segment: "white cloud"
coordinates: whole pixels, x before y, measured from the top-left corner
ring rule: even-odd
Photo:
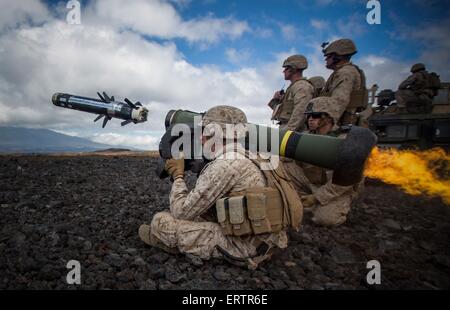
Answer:
[[[366,57],[362,57],[355,63],[363,69],[366,75],[367,84],[367,88],[370,88],[373,84],[377,84],[380,88],[380,90],[385,89],[390,89],[397,90],[399,84],[408,77],[410,73],[409,70],[410,65],[403,62],[396,61],[388,58],[385,58],[374,55],[369,55]]]
[[[248,49],[244,49],[239,51],[233,48],[230,48],[225,51],[225,55],[226,55],[228,61],[233,64],[239,64],[248,60],[251,55],[250,51]]]
[[[388,60],[387,58],[381,57],[374,55],[368,55],[365,59],[368,64],[373,67],[380,65],[381,65],[387,62]]]
[[[273,36],[273,30],[269,28],[259,27],[258,27],[252,31],[253,35],[254,35],[257,37],[265,39],[270,38]]]
[[[345,37],[354,38],[362,35],[367,32],[367,25],[366,16],[360,13],[356,13],[340,19],[336,22],[337,29],[340,35]]]
[[[225,72],[213,66],[196,66],[187,61],[172,42],[160,43],[149,41],[135,31],[145,31],[146,24],[138,21],[134,24],[126,18],[122,23],[114,10],[102,17],[110,16],[112,21],[102,24],[93,23],[98,2],[94,2],[85,12],[82,25],[75,26],[66,24],[64,19],[58,20],[44,14],[44,23],[37,25],[29,24],[30,20],[39,20],[41,14],[24,20],[22,26],[0,33],[0,124],[21,126],[50,128],[93,139],[98,142],[114,145],[122,145],[146,149],[155,148],[164,128],[164,117],[170,109],[186,109],[201,112],[217,104],[228,104],[242,108],[247,113],[250,123],[270,124],[271,111],[266,105],[274,92],[290,83],[283,80],[281,64],[287,56],[298,53],[295,49],[275,55],[273,61],[232,71]],[[113,119],[103,131],[100,124],[92,122],[94,115],[56,107],[51,104],[51,95],[56,92],[64,92],[91,97],[95,97],[97,91],[104,91],[122,101],[126,97],[133,101],[139,100],[151,111],[147,123],[120,127],[120,120]],[[210,16],[184,22],[169,3],[135,1],[142,5],[162,4],[161,15],[169,16],[171,20],[166,20],[153,31],[163,37],[182,37],[188,40],[214,41],[215,37],[239,35],[240,31],[229,29],[227,33],[219,29],[223,21]],[[369,86],[374,82],[385,88],[396,88],[399,82],[407,76],[411,66],[374,55],[370,55],[358,63],[366,72]],[[305,72],[307,77],[318,75],[327,78],[331,72],[325,68],[319,43],[310,42],[316,50],[306,55],[310,66]],[[174,30],[173,25],[183,25],[187,30],[195,28],[204,29],[216,22],[218,27],[211,30],[212,36],[199,30],[196,37]],[[237,62],[248,57],[249,51],[230,49],[226,53],[231,62]],[[288,37],[296,34],[297,28],[286,24],[285,33]],[[99,132],[86,132],[93,127]],[[123,6],[126,14],[128,6]],[[129,29],[123,28],[127,23]]]
[[[297,38],[297,29],[294,25],[288,24],[280,24],[280,27],[283,37],[288,41],[296,40]]]
[[[16,28],[21,24],[25,22],[36,23],[40,23],[44,21],[49,17],[49,13],[46,7],[38,0],[26,0],[16,1],[4,0],[0,0],[0,33],[5,30],[10,29]]]
[[[59,20],[49,17],[42,25],[24,25],[0,34],[0,125],[48,128],[66,131],[110,143],[126,139],[129,146],[142,147],[147,144],[156,147],[155,143],[164,129],[164,118],[169,109],[188,109],[201,112],[215,105],[224,104],[239,106],[248,113],[250,122],[267,123],[270,116],[270,110],[266,105],[275,90],[279,88],[282,78],[279,58],[273,64],[261,65],[256,69],[248,68],[233,72],[224,72],[212,66],[194,66],[184,59],[173,43],[158,43],[147,40],[133,31],[118,31],[117,27],[108,24],[102,25],[83,22],[90,19],[84,16],[82,25],[68,25],[64,19]],[[92,122],[96,115],[55,107],[50,101],[54,92],[65,92],[94,98],[97,91],[105,91],[122,101],[126,97],[133,101],[139,100],[151,111],[147,123],[120,127],[120,121],[115,119],[109,122],[105,130],[115,135],[86,134],[87,128],[100,128],[101,124]],[[149,134],[141,133],[144,128]],[[275,63],[277,70],[272,71]]]
[[[400,38],[407,40],[412,40],[424,46],[416,62],[421,62],[425,63],[428,69],[434,71],[441,75],[441,79],[450,80],[450,67],[447,65],[442,65],[450,63],[450,17],[447,18],[439,22],[435,22],[431,23],[429,22],[421,24],[416,27],[400,28]]]
[[[313,27],[318,30],[324,30],[328,28],[329,26],[328,22],[322,20],[316,19],[312,19],[311,22],[310,22]]]
[[[183,20],[182,18],[171,4],[165,1],[157,0],[134,0],[125,2],[118,0],[95,0],[87,11],[90,14],[87,20],[93,24],[109,24],[122,29],[131,29],[139,33],[151,36],[159,37],[165,39],[182,38],[192,42],[202,42],[213,43],[225,38],[237,38],[249,30],[247,23],[243,21],[238,21],[231,17],[221,18],[217,18],[212,15],[189,20]]]

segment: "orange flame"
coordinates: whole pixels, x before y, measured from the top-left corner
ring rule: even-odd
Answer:
[[[423,151],[374,148],[367,162],[364,174],[368,177],[379,179],[386,183],[400,186],[403,190],[409,194],[416,195],[425,194],[431,196],[440,196],[446,204],[450,204],[450,180],[447,179],[450,175],[450,157],[442,148],[434,148],[430,150]],[[443,174],[444,177],[439,177]]]

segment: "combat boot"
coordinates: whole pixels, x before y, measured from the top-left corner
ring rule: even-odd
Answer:
[[[151,232],[151,226],[149,225],[144,224],[139,227],[139,229],[138,233],[141,240],[145,243],[151,246],[153,246],[161,249],[169,253],[174,254],[176,254],[180,252],[175,248],[171,248],[167,246],[154,236]]]

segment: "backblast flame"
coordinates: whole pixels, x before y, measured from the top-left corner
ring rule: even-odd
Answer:
[[[364,173],[366,177],[378,179],[386,183],[396,185],[403,189],[406,192],[413,195],[418,195],[423,194],[431,196],[440,196],[446,204],[450,204],[450,156],[442,148],[435,148],[423,151],[409,150],[385,149],[374,148],[367,162]]]

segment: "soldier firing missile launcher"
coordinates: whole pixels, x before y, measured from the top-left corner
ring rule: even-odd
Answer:
[[[296,132],[284,129],[273,128],[252,124],[248,124],[254,126],[258,135],[257,139],[253,140],[246,138],[245,145],[246,149],[261,151],[260,144],[265,145],[272,154],[282,156],[333,170],[333,183],[344,186],[355,184],[361,180],[366,160],[377,141],[376,137],[369,129],[355,126],[349,127],[345,139],[322,135],[309,134]],[[195,125],[195,117],[201,118],[202,113],[180,110],[170,110],[165,119],[166,132],[161,139],[159,146],[160,156],[164,159],[172,158],[171,145],[179,136],[172,136],[172,127],[178,124],[186,124],[192,129]],[[187,159],[185,165],[186,169],[199,173],[203,165],[202,160],[194,159]],[[162,161],[157,171],[162,179],[167,176],[163,169],[164,165]],[[278,135],[278,144],[273,148],[270,144],[272,135]],[[192,141],[200,138],[192,136]],[[195,158],[194,153],[189,158]],[[192,147],[190,151],[196,151]]]
[[[99,116],[93,121],[95,122],[103,118],[104,118],[102,126],[104,128],[108,121],[114,118],[125,120],[120,124],[123,126],[132,122],[136,124],[147,121],[147,117],[148,111],[140,102],[132,103],[129,99],[125,98],[125,103],[115,101],[114,96],[110,97],[103,91],[103,95],[97,93],[101,100],[97,99],[61,93],[55,93],[52,98],[53,104],[60,107],[72,109],[86,112],[96,114]]]
[[[273,155],[278,155],[319,166],[325,168],[334,170],[333,177],[333,183],[341,185],[349,185],[357,183],[362,177],[365,162],[376,143],[376,136],[368,129],[354,126],[349,129],[345,139],[328,136],[300,133],[282,129],[273,128],[251,124],[247,124],[255,127],[258,136],[256,142],[246,138],[244,148],[252,150],[261,151],[260,144],[267,146]],[[132,122],[137,123],[146,122],[148,110],[138,102],[134,104],[126,98],[125,103],[118,102],[103,92],[103,96],[98,93],[101,100],[55,92],[52,99],[54,105],[100,115],[94,121],[104,117],[103,128],[112,117],[123,119],[122,126]],[[163,178],[168,176],[164,169],[164,160],[172,157],[172,143],[180,137],[179,135],[172,136],[172,127],[178,124],[187,124],[191,129],[195,127],[196,117],[201,119],[202,113],[180,110],[170,110],[165,119],[166,132],[161,139],[159,146],[160,155],[163,159],[157,171],[158,175]],[[186,159],[185,169],[198,173],[207,161],[193,157]],[[270,144],[272,135],[278,135],[278,145],[273,148]],[[195,129],[191,133],[191,141],[200,137],[194,137]],[[273,149],[278,151],[274,153]],[[195,147],[190,150],[194,151]]]

